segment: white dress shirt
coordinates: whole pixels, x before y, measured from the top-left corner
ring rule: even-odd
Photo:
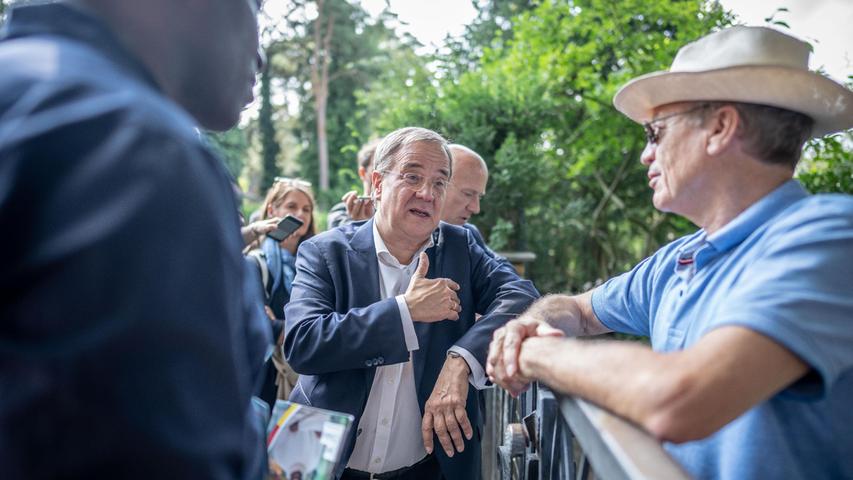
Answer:
[[[411,355],[405,363],[377,367],[375,375],[364,411],[359,422],[354,450],[347,464],[349,468],[372,473],[383,473],[412,465],[427,455],[421,433],[422,416],[418,402]],[[388,250],[374,222],[373,234],[378,263],[380,294],[382,300],[395,296],[399,308],[407,350],[411,352],[419,348],[413,322],[404,295],[419,262],[419,254],[433,245],[432,237],[416,252],[408,265],[402,265]],[[449,350],[457,352],[466,360],[472,373],[469,377],[470,383],[478,389],[486,388],[485,371],[469,351],[455,345]]]

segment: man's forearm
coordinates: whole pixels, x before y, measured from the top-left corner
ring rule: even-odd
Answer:
[[[592,310],[591,301],[592,291],[582,294],[573,296],[563,295],[548,295],[535,302],[527,313],[528,316],[533,316],[550,325],[563,331],[569,337],[597,335],[610,331],[600,323]]]
[[[665,353],[656,353],[646,346],[632,342],[602,341],[533,337],[524,341],[520,359],[522,375],[542,381],[557,390],[585,398],[639,424],[662,440],[681,442],[703,438],[718,430],[755,405],[769,398],[804,375],[809,367],[793,353],[769,337],[739,326],[729,326],[713,330],[688,349]]]
[[[633,343],[610,341],[583,341],[575,339],[543,338],[530,338],[524,342],[520,359],[522,375],[540,381],[558,391],[578,396],[604,407],[647,428],[656,421],[656,416],[678,391],[677,370],[663,368],[665,364],[671,364],[664,355],[656,353],[645,346]]]

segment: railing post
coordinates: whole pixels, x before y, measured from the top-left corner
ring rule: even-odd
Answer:
[[[528,467],[520,464],[519,460],[512,461],[509,456],[503,461],[504,456],[513,454],[506,449],[502,456],[500,448],[508,426],[514,423],[520,423],[525,415],[533,410],[532,405],[524,405],[499,388],[490,388],[483,392],[485,397],[484,428],[482,437],[481,470],[483,480],[504,480],[524,478],[520,472]],[[528,264],[536,259],[536,255],[531,252],[500,252],[499,255],[507,259],[513,266],[521,277],[525,277]],[[522,398],[527,398],[527,394],[523,394]]]

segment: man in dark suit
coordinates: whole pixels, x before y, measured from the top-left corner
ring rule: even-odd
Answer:
[[[466,229],[438,222],[452,168],[446,141],[434,132],[419,128],[406,128],[390,133],[376,149],[376,166],[372,178],[378,210],[373,220],[331,230],[301,244],[291,299],[287,306],[284,350],[289,364],[301,375],[291,400],[355,415],[357,427],[349,435],[338,471],[345,478],[390,478],[433,478],[468,479],[479,476],[481,412],[476,389],[487,387],[483,366],[492,332],[517,315],[539,295],[531,284],[485,253]],[[441,448],[434,450],[436,436]]]
[[[263,429],[254,421],[250,399],[264,351],[265,336],[246,322],[252,306],[241,293],[246,287],[236,204],[229,177],[221,162],[200,140],[197,128],[226,129],[236,123],[244,103],[250,99],[258,44],[255,0],[210,0],[199,2],[164,0],[78,0],[19,6],[10,11],[0,39],[0,229],[4,233],[0,250],[0,447],[0,477],[13,479],[98,478],[240,479],[260,476],[263,465]]]

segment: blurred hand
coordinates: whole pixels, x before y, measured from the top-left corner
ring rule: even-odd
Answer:
[[[563,337],[564,333],[560,330],[550,326],[535,314],[535,309],[529,309],[524,314],[495,331],[489,350],[486,367],[486,372],[492,382],[507,390],[512,396],[517,396],[529,387],[530,380],[523,375],[519,367],[519,358],[521,346],[525,339],[533,337]]]
[[[241,227],[241,234],[244,241],[244,245],[249,245],[259,240],[263,236],[275,229],[278,223],[281,219],[277,217],[274,217],[257,221],[243,227]]]
[[[248,225],[254,233],[258,236],[265,235],[270,232],[276,229],[277,225],[282,220],[278,217],[273,217],[254,222]]]
[[[356,191],[349,191],[342,197],[342,201],[346,204],[347,213],[353,221],[358,221],[372,218],[374,214],[374,205],[372,199],[359,199]]]
[[[460,301],[456,292],[460,289],[459,285],[451,279],[442,278],[438,279],[425,279],[429,266],[429,260],[426,252],[421,252],[419,259],[419,264],[416,271],[411,280],[404,297],[413,321],[418,322],[435,322],[447,319],[452,320],[458,320],[461,309]]]
[[[425,448],[428,453],[433,453],[433,432],[438,436],[440,444],[449,457],[453,457],[455,451],[462,452],[464,448],[463,432],[466,439],[470,440],[473,435],[473,430],[465,409],[469,385],[468,378],[470,371],[465,360],[458,357],[448,357],[439,375],[432,393],[425,404],[422,425],[422,434]]]

